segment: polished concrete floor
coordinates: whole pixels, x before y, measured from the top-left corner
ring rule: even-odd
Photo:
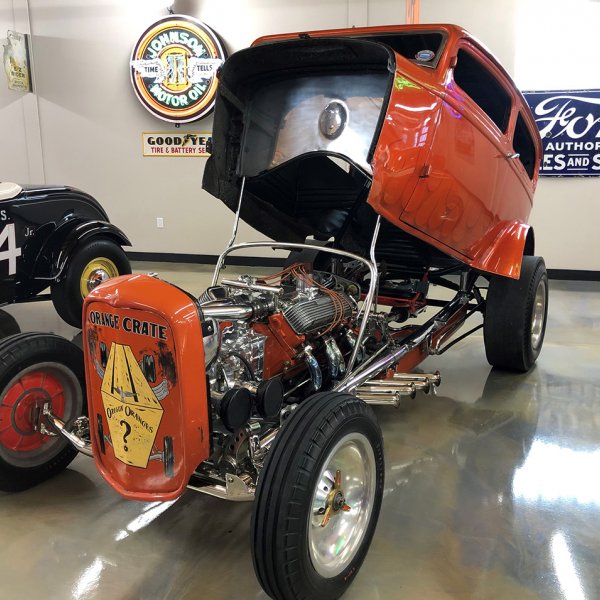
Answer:
[[[399,409],[377,409],[384,433],[386,457],[385,495],[379,523],[369,555],[345,600],[530,599],[600,599],[600,283],[551,282],[549,321],[545,345],[536,367],[525,376],[492,371],[486,362],[481,334],[466,339],[441,357],[432,358],[422,365],[423,370],[440,370],[444,378],[436,396],[422,394]],[[190,491],[174,503],[140,503],[123,500],[104,483],[89,459],[80,456],[61,476],[19,495],[0,494],[0,600],[25,599],[92,600],[266,599],[253,574],[249,541],[251,505],[228,503]],[[60,322],[49,302],[7,308],[0,316],[0,328],[53,331],[74,339],[78,332]],[[206,268],[137,264],[139,270],[160,271],[163,277],[198,293],[206,284]]]

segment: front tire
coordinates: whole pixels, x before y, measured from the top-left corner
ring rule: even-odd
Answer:
[[[64,421],[69,422],[85,413],[85,382],[83,356],[81,349],[65,339],[52,334],[26,333],[4,338],[0,343],[0,491],[15,492],[29,488],[61,472],[78,453],[64,437],[45,435],[36,429],[36,422],[45,403],[50,404],[52,411]]]
[[[523,256],[520,278],[516,280],[498,276],[492,276],[487,294],[484,321],[484,341],[487,360],[493,367],[523,372],[528,371],[534,364],[542,348],[545,333],[548,305],[548,278],[543,257]]]
[[[60,281],[54,283],[51,288],[51,296],[54,307],[61,318],[69,324],[75,327],[81,327],[83,301],[89,292],[102,282],[117,276],[131,273],[131,266],[125,253],[119,245],[107,238],[98,238],[84,243],[76,248],[72,254],[70,262],[67,267],[66,272]]]
[[[259,479],[251,526],[254,569],[261,585],[269,596],[277,600],[292,600],[310,598],[332,600],[340,597],[352,582],[365,558],[376,526],[382,500],[384,475],[383,443],[380,429],[371,408],[353,396],[345,393],[326,392],[313,395],[291,414],[270,449]]]

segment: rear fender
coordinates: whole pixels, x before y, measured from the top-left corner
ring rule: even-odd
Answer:
[[[57,228],[40,250],[40,254],[47,258],[43,261],[37,261],[41,266],[33,276],[60,280],[64,272],[66,265],[71,258],[76,248],[83,243],[94,237],[100,237],[109,239],[121,246],[131,246],[131,242],[121,230],[109,222],[97,220],[90,221],[75,218],[67,221]]]
[[[518,221],[500,223],[478,243],[472,249],[473,260],[469,261],[471,266],[483,271],[516,279],[520,277],[522,258],[526,250],[533,252],[533,232],[530,226]]]
[[[209,456],[209,414],[201,318],[196,301],[177,287],[147,275],[126,275],[109,280],[92,291],[84,301],[83,337],[90,430],[94,459],[99,472],[116,491],[126,498],[145,501],[173,500],[182,494],[197,466]]]

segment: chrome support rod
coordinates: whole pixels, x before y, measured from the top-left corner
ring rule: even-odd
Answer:
[[[253,501],[255,496],[255,489],[241,478],[233,474],[226,474],[224,482],[218,482],[195,473],[188,484],[186,488],[196,491],[222,499],[237,502],[246,502]]]
[[[369,254],[372,265],[376,265],[375,252],[375,247],[379,232],[381,221],[381,216],[379,215],[376,222],[373,234],[373,239],[371,243]],[[365,307],[364,302],[363,305],[359,311],[356,318],[359,319],[361,316]],[[375,298],[374,304],[375,312],[377,311],[377,299]],[[377,287],[379,275],[377,271],[377,276],[376,289],[377,291]]]
[[[353,349],[346,368],[346,372],[350,374],[353,368],[360,350],[367,324],[369,315],[377,294],[378,284],[378,273],[375,258],[375,246],[379,232],[381,221],[381,217],[379,214],[374,229],[373,238],[370,249],[370,284],[368,293],[364,300],[361,312],[364,312],[360,325],[356,343]],[[375,302],[375,311],[377,308]]]
[[[245,185],[245,175],[242,179],[239,196],[238,204],[233,225],[231,237],[227,245],[226,249],[230,249],[233,245],[236,239],[239,225],[242,202]],[[215,286],[221,269],[223,264],[225,253],[222,253],[219,258],[215,267],[215,269],[211,286]]]
[[[334,391],[345,392],[353,392],[362,383],[397,363],[404,356],[424,342],[431,334],[445,326],[449,319],[461,309],[469,300],[469,296],[463,292],[459,292],[447,305],[416,331],[406,337],[401,345],[395,347],[392,351],[358,372],[351,375],[334,387]]]
[[[372,307],[377,287],[378,274],[376,264],[370,260],[356,254],[342,250],[309,244],[263,241],[265,242],[249,242],[237,244],[227,247],[219,257],[212,283],[213,286],[217,284],[219,271],[229,253],[242,249],[264,247],[269,247],[273,249],[302,250],[307,249],[346,257],[362,263],[368,268],[370,276],[370,285],[361,310],[364,315],[360,325],[355,346],[353,350],[347,366],[347,373],[350,373],[353,366],[362,343],[367,323],[367,319]],[[375,235],[377,235],[380,226],[376,225]],[[378,224],[381,222],[378,218]]]
[[[379,233],[381,222],[381,215],[378,215],[375,227],[374,229],[373,238],[370,249],[370,258],[372,263],[376,266],[375,248]],[[376,294],[374,301],[374,311],[377,312],[377,303],[378,299]],[[379,272],[377,272],[376,292],[378,288]]]
[[[337,392],[351,392],[355,390],[357,386],[363,383],[371,377],[392,366],[397,362],[411,350],[417,347],[429,335],[435,330],[436,324],[432,323],[416,337],[410,341],[406,342],[388,354],[384,356],[359,373],[349,377],[333,388]]]
[[[386,342],[383,346],[367,359],[358,366],[353,375],[357,375],[365,369],[389,348],[391,342]]]
[[[88,441],[81,438],[73,433],[67,428],[66,423],[56,416],[51,412],[50,405],[47,403],[44,404],[42,414],[53,428],[64,437],[80,452],[90,457],[93,457],[92,448],[92,444]]]

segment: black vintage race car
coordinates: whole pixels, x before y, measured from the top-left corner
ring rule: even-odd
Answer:
[[[77,189],[64,186],[23,186],[3,181],[0,185],[0,305],[44,298],[40,293],[50,285],[52,301],[59,315],[69,324],[80,328],[83,298],[98,284],[114,276],[131,273],[130,264],[122,248],[132,244],[122,231],[110,223],[106,212],[93,197]]]

